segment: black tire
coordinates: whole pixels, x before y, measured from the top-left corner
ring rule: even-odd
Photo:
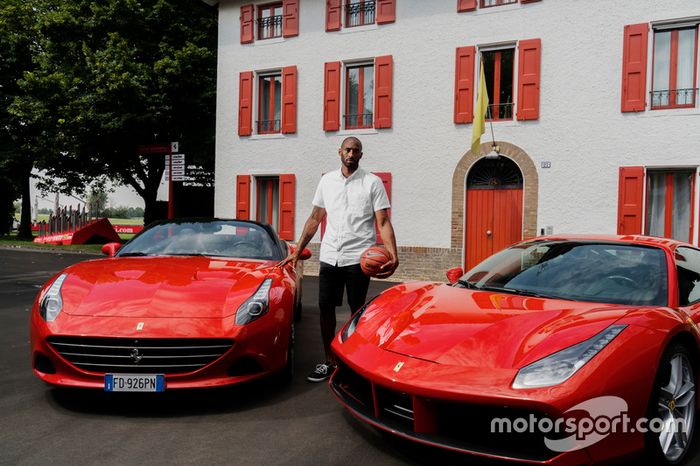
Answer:
[[[647,425],[652,427],[651,420],[660,418],[672,424],[659,432],[653,432],[649,430],[646,434],[645,445],[647,452],[653,459],[653,464],[664,465],[676,465],[683,464],[687,454],[691,449],[695,422],[696,388],[696,374],[694,359],[686,347],[675,342],[667,348],[661,359],[650,398],[647,416]],[[673,433],[675,426],[680,430]]]
[[[294,311],[294,321],[299,323],[302,319],[302,296],[301,287],[300,287],[295,296]]]
[[[293,321],[290,330],[290,336],[287,351],[287,361],[282,372],[282,376],[284,380],[288,381],[292,380],[294,375],[295,357],[295,325]]]

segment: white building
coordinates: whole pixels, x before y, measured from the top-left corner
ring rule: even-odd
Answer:
[[[445,268],[472,263],[516,240],[546,233],[641,233],[679,238],[698,245],[698,167],[700,163],[700,112],[697,96],[699,2],[692,0],[334,0],[284,0],[280,2],[223,0],[219,4],[219,41],[215,215],[255,219],[272,223],[285,239],[297,239],[310,210],[312,197],[321,174],[339,168],[337,149],[345,136],[359,136],[365,147],[361,167],[381,174],[391,191],[391,214],[401,257],[397,278],[442,278]],[[495,160],[483,157],[492,150],[489,124],[478,155],[469,150],[480,62],[484,62],[493,118],[493,131],[501,156]]]

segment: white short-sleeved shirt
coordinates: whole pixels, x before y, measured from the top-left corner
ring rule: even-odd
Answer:
[[[316,206],[326,209],[326,226],[320,249],[320,261],[331,265],[344,266],[359,264],[362,252],[376,243],[374,212],[391,207],[381,179],[375,175],[358,168],[350,177],[345,178],[340,169],[326,174],[321,178],[312,202]]]

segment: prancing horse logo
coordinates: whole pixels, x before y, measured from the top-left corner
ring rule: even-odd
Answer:
[[[135,364],[139,364],[143,357],[143,356],[136,347],[131,351],[130,355]]]

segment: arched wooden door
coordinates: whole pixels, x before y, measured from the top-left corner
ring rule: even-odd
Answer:
[[[468,175],[466,189],[465,270],[469,269],[491,255],[522,239],[523,181],[522,173],[517,165],[511,160],[502,156],[497,159],[482,159],[475,163]]]

